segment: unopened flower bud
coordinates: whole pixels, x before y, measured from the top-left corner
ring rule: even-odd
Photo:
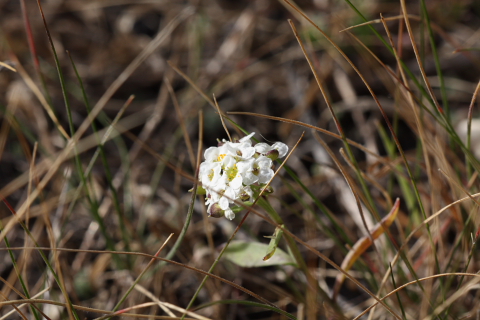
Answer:
[[[269,184],[268,186],[262,188],[262,190],[266,190],[262,193],[265,195],[273,193],[274,191],[273,186],[272,188]]]
[[[275,149],[269,151],[264,155],[267,157],[271,159],[272,160],[276,160],[279,156],[279,151]]]
[[[218,203],[214,203],[209,207],[207,212],[209,217],[218,218],[220,218],[224,216],[225,215],[225,211],[222,209]]]
[[[221,140],[217,138],[217,146],[220,147],[224,145],[225,143],[225,141],[221,141]]]
[[[244,202],[249,200],[251,198],[250,194],[247,193],[245,192],[241,194],[239,198],[240,200]]]

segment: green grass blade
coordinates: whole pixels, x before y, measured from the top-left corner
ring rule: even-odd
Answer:
[[[402,319],[407,320],[406,313],[404,308],[400,297],[398,293],[399,292],[394,293],[396,294],[397,300],[401,310],[402,314]],[[389,269],[392,281],[392,283],[394,287],[394,289],[397,289],[397,284],[396,286],[395,278],[393,272],[393,267],[390,263],[390,269]]]
[[[451,122],[450,108],[449,106],[447,94],[443,74],[440,63],[437,47],[435,43],[433,31],[432,29],[428,11],[426,5],[425,0],[420,0],[420,3],[422,12],[422,16],[425,23],[426,28],[428,32],[428,37],[430,42],[430,46],[434,60],[435,65],[438,78],[439,78],[441,94],[442,98],[442,106],[445,112],[447,122]]]
[[[130,251],[130,245],[129,245],[131,238],[126,229],[125,222],[125,217],[121,207],[117,191],[112,182],[113,177],[108,163],[107,158],[104,147],[104,145],[100,143],[100,139],[98,136],[98,132],[97,127],[95,121],[91,121],[91,126],[94,133],[97,137],[99,144],[99,150],[103,166],[105,171],[106,179],[109,189],[112,194],[114,207],[117,214],[121,232],[122,236],[125,246],[126,251]],[[82,81],[75,64],[69,52],[68,53],[69,57],[74,71],[76,75],[81,91],[85,106],[87,110],[87,114],[91,112],[91,106]]]

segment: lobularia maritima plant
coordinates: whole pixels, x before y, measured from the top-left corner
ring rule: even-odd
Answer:
[[[206,205],[208,205],[208,214],[212,217],[220,217],[224,216],[231,220],[235,217],[235,212],[238,212],[243,208],[237,205],[229,206],[236,201],[241,201],[245,203],[253,202],[261,190],[265,185],[274,175],[273,166],[273,160],[284,157],[288,151],[288,146],[281,142],[277,142],[272,145],[265,143],[258,143],[253,146],[250,138],[256,133],[252,133],[237,141],[231,142],[224,139],[218,143],[218,147],[210,147],[204,152],[205,161],[200,164],[199,179],[202,184],[202,193],[206,194]]]

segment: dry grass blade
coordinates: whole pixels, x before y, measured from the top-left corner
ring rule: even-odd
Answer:
[[[177,67],[170,61],[168,61],[169,66],[171,67],[197,91],[210,105],[211,106],[215,109],[215,104],[212,99],[207,96],[198,86],[195,82]]]
[[[47,292],[52,288],[48,287],[47,287],[32,297],[32,299],[36,299],[42,295],[46,292]],[[5,320],[7,319],[15,313],[16,309],[5,314],[4,316],[0,317],[0,320]],[[21,304],[16,308],[20,309],[25,307],[29,305],[30,304],[25,303],[23,304]],[[48,318],[47,316],[43,314],[44,318],[48,320]],[[38,309],[37,309],[40,313],[42,311]],[[34,304],[32,305],[36,307]],[[8,284],[7,282],[6,284]]]
[[[296,38],[305,57],[314,76],[318,86],[326,103],[332,117],[335,123],[337,129],[342,139],[345,139],[345,135],[340,123],[334,111],[330,101],[328,98],[327,93],[323,85],[320,80],[320,78],[317,73],[310,58],[309,57],[299,35],[297,31],[295,26],[291,20],[288,20],[289,23]]]
[[[180,106],[176,97],[173,89],[169,80],[165,76],[164,80],[169,92],[175,108],[180,125],[182,129],[189,156],[190,162],[193,168],[195,167],[195,157],[194,157],[192,144],[189,136],[181,110]]]
[[[156,261],[153,257],[150,261],[138,276],[133,282],[119,301],[116,306],[115,306],[113,311],[116,311],[125,300],[131,292],[139,282],[147,271]],[[160,253],[161,253],[165,246],[172,237],[173,233],[169,235],[169,236],[164,242],[154,256],[158,257]]]
[[[471,150],[472,127],[473,111],[474,105],[478,95],[480,91],[480,81],[479,81],[472,96],[472,97],[468,111],[467,120],[467,142],[466,144],[468,149]],[[471,176],[470,167],[467,163],[467,175],[468,173],[470,177]]]
[[[445,172],[441,169],[438,169],[438,171],[442,173],[446,179],[447,179],[464,193],[468,196],[467,197],[471,199],[476,205],[480,207],[480,201],[474,198],[474,196],[469,193],[460,183],[457,182],[455,178],[450,176]]]
[[[213,98],[215,105],[215,106],[220,117],[221,122],[224,129],[228,137],[230,142],[232,142],[232,138],[231,137],[228,129],[225,123],[223,115],[225,114],[221,111],[221,110],[216,98],[214,94]]]
[[[58,118],[55,114],[44,96],[41,91],[30,76],[28,74],[21,64],[19,60],[15,57],[14,58],[15,64],[18,72],[28,87],[32,91],[39,101],[44,109],[55,124],[57,129],[62,135],[66,139],[70,139],[70,136],[59,122]]]
[[[161,301],[150,292],[140,285],[135,285],[135,289],[154,301],[156,303],[157,303],[166,313],[168,309],[168,314],[172,317],[174,317],[174,315],[170,310],[170,309],[187,314],[189,316],[195,319],[204,320],[210,320],[210,318],[208,318],[193,312],[179,307],[170,303],[163,302]]]
[[[389,213],[383,218],[381,222],[376,224],[374,228],[370,231],[369,236],[365,236],[359,239],[348,253],[344,259],[340,267],[346,272],[351,269],[356,260],[373,244],[372,240],[374,240],[381,236],[386,230],[394,221],[396,217],[399,210],[400,203],[400,199],[397,198],[394,205]],[[339,274],[336,279],[333,294],[334,300],[338,294],[345,277],[344,274]]]
[[[418,283],[419,281],[421,282],[438,278],[452,276],[465,276],[479,278],[480,276],[479,274],[465,273],[448,273],[444,274],[438,274],[418,279],[419,280],[412,281],[400,286],[386,295],[382,298],[379,300],[383,301],[396,293],[409,286]],[[363,316],[369,311],[376,306],[379,302],[377,301],[370,306],[365,310],[353,319],[353,320],[357,320],[361,318]]]
[[[22,318],[22,319],[27,320],[26,316],[23,313],[16,305],[12,305],[17,314]],[[1,298],[4,300],[8,300],[8,298],[1,293],[0,294]]]
[[[430,315],[426,316],[423,320],[430,320],[434,319],[437,315],[441,314],[444,310],[448,309],[455,301],[469,293],[469,291],[478,290],[479,286],[478,284],[480,281],[480,277],[477,276],[468,283],[463,286],[458,290],[454,293],[440,305],[431,312]]]
[[[440,114],[444,113],[442,108],[439,104],[434,93],[431,85],[426,74],[420,54],[416,44],[413,32],[408,15],[407,8],[406,4],[404,0],[400,0],[401,5],[403,13],[405,23],[409,36],[416,58],[419,69],[428,92],[435,106]]]
[[[17,72],[17,70],[13,67],[11,66],[7,63],[0,61],[0,66],[1,66],[10,70],[10,71]]]
[[[123,316],[129,312],[135,310],[153,306],[157,304],[154,302],[148,302],[146,303],[145,303],[126,308],[104,316],[93,319],[96,320],[103,320],[108,319],[112,317],[119,316]],[[160,318],[163,319],[181,319],[177,317],[163,317],[165,318]],[[193,318],[188,318],[191,319]]]

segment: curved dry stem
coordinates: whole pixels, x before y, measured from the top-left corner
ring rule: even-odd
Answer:
[[[213,96],[213,98],[215,105],[216,109],[220,117],[221,122],[224,129],[230,141],[232,142],[232,139],[227,127],[224,120],[224,114],[221,110],[216,98],[214,94]]]
[[[379,182],[372,177],[369,173],[364,172],[360,172],[363,178],[371,184],[377,188],[377,189],[383,196],[384,197],[388,207],[392,207],[393,206],[393,202],[390,196],[385,188],[382,187]],[[346,154],[343,148],[342,147],[339,151],[342,156],[344,160],[353,171],[355,169],[353,164]]]

